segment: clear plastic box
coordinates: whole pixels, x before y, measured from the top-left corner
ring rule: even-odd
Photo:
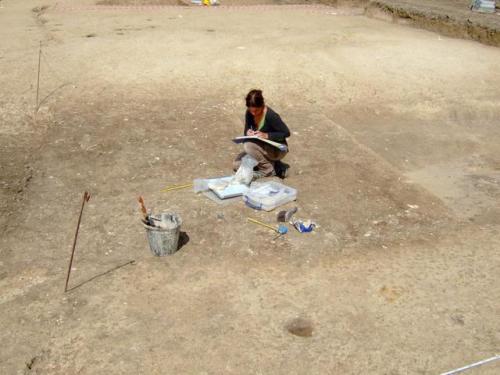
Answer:
[[[243,198],[246,205],[252,208],[259,210],[270,211],[289,202],[296,200],[297,196],[297,190],[277,182],[272,181],[264,183],[253,183],[248,191],[244,193]]]

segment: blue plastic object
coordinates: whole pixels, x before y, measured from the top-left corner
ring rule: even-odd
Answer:
[[[288,228],[285,226],[286,225],[280,224],[278,228],[278,233],[282,234],[286,234],[288,232]]]
[[[309,222],[309,224],[307,225],[301,220],[295,220],[293,223],[295,227],[299,232],[304,233],[312,232],[316,226],[317,225],[313,222]]]

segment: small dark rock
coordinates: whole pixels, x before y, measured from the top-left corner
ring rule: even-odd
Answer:
[[[289,322],[286,326],[287,331],[296,336],[303,337],[311,337],[314,329],[311,321],[303,318],[296,318]]]

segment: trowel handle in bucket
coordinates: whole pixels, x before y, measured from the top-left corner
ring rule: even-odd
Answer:
[[[138,201],[140,205],[141,211],[145,220],[147,221],[147,219],[148,215],[147,210],[145,206],[144,200],[142,196],[139,196]]]

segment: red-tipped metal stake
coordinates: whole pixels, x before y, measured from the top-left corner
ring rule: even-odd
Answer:
[[[76,247],[77,239],[79,231],[81,221],[84,207],[85,203],[89,201],[90,197],[90,194],[86,191],[85,190],[83,197],[83,199],[80,213],[74,239],[71,256],[68,269],[64,292],[67,292],[68,288],[68,285],[71,272],[74,255]]]

